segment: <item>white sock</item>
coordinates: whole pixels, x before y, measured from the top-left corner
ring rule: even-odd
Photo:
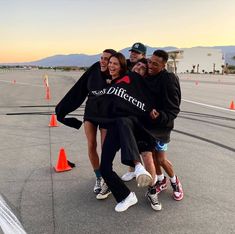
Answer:
[[[143,167],[144,166],[140,163],[137,163],[135,166],[135,170],[139,170],[138,169]]]
[[[175,175],[172,177],[170,177],[170,181],[173,183],[176,183],[176,176]]]
[[[157,183],[158,179],[158,175],[155,175],[154,184],[155,185]]]
[[[164,174],[160,174],[162,175],[157,175],[158,178],[156,179],[160,182],[164,180]]]

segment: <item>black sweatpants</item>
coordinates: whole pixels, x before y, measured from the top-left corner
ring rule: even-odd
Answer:
[[[120,202],[128,196],[130,192],[128,188],[123,182],[119,176],[113,171],[113,161],[117,151],[121,148],[121,160],[123,164],[128,165],[134,167],[134,160],[140,160],[139,152],[136,139],[140,137],[137,134],[139,133],[135,131],[135,124],[132,119],[127,117],[118,118],[116,122],[108,129],[102,149],[100,170],[103,178],[111,191],[117,202]]]

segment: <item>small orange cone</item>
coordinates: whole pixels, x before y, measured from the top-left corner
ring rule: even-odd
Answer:
[[[46,94],[45,98],[46,100],[50,100],[51,98],[50,89],[48,85],[46,88]]]
[[[72,169],[72,167],[68,165],[68,160],[67,162],[66,154],[64,148],[61,148],[59,154],[59,156],[57,164],[55,168],[56,173],[57,172],[60,172],[67,171]]]
[[[235,110],[235,108],[234,101],[231,101],[230,105],[230,109],[233,110]]]
[[[52,114],[51,117],[50,122],[48,126],[51,127],[58,127],[59,125],[57,123],[57,119],[55,114]]]

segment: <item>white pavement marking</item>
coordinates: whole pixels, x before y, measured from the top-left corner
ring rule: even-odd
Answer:
[[[21,224],[17,218],[10,209],[9,207],[1,195],[0,196],[0,227],[1,227],[4,234],[26,234],[26,233]]]
[[[229,109],[216,106],[202,103],[189,100],[183,99],[181,100],[189,103],[192,103],[198,105],[204,106],[212,108],[226,111],[233,112],[235,113],[235,110],[233,110]]]
[[[29,83],[19,82],[15,81],[17,82],[13,85],[21,84],[19,85],[23,85],[34,86],[39,87],[45,87],[42,85],[33,84]],[[0,80],[0,82],[11,83],[12,83],[12,81],[4,80]]]

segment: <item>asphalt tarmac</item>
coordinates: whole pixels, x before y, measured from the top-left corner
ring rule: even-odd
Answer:
[[[54,111],[54,107],[82,74],[78,72],[66,72],[34,70],[0,70],[0,194],[27,233],[38,234],[78,234],[117,233],[145,234],[158,233],[164,234],[177,233],[195,233],[199,234],[210,233],[235,233],[235,184],[234,180],[235,162],[235,110],[229,110],[231,101],[235,101],[235,76],[225,75],[179,74],[182,92],[181,112],[175,122],[175,128],[171,136],[171,141],[168,147],[168,156],[174,166],[175,171],[182,183],[185,195],[183,200],[178,202],[173,200],[171,187],[158,195],[163,207],[160,212],[153,211],[145,196],[146,188],[137,188],[135,180],[127,183],[131,190],[135,192],[138,198],[138,203],[123,213],[115,213],[114,208],[116,203],[112,195],[103,201],[97,200],[93,192],[95,177],[88,159],[86,140],[83,127],[79,130],[72,129],[61,124],[54,128],[48,127],[51,115]],[[76,164],[75,168],[68,172],[56,173],[53,168],[57,162],[59,151],[63,146],[68,159]],[[120,163],[120,153],[115,157],[114,168],[120,176],[127,171],[126,167]],[[51,99],[46,101],[46,93],[43,78],[45,73],[48,73]],[[81,107],[72,114],[82,120],[84,107]],[[0,211],[0,224],[4,221]]]

